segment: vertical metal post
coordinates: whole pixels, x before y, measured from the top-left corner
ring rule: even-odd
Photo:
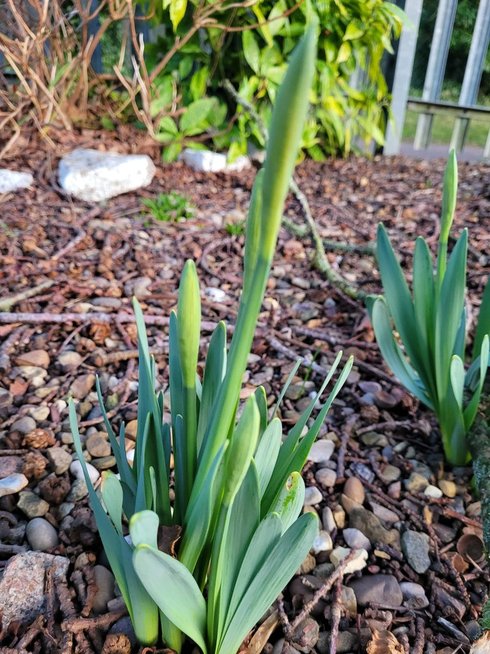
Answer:
[[[387,127],[384,154],[395,154],[399,152],[401,140],[412,73],[419,27],[423,0],[406,0],[405,9],[408,19],[408,24],[404,25],[400,39],[392,92],[392,103],[391,107],[393,116]]]
[[[102,49],[100,41],[95,48],[92,56],[91,65],[94,71],[99,74],[103,72],[102,53]],[[95,37],[99,29],[100,25],[99,14],[88,22],[87,29],[89,38],[91,37]],[[91,15],[96,11],[99,5],[99,0],[88,0],[89,12]]]
[[[422,98],[428,102],[438,100],[441,92],[454,23],[458,0],[439,0],[437,15],[431,45],[429,59],[424,84]],[[433,115],[429,113],[422,113],[418,119],[414,145],[415,149],[427,148],[430,143]]]
[[[480,0],[479,6],[463,81],[459,99],[459,104],[467,106],[475,104],[477,98],[480,85],[484,62],[490,41],[490,0]],[[451,139],[451,143],[450,147],[459,151],[463,148],[466,137],[470,119],[458,118],[455,123]]]

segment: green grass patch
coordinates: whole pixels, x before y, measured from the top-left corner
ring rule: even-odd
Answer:
[[[455,118],[443,115],[435,115],[433,121],[431,142],[437,144],[449,144],[454,126]],[[471,120],[465,145],[484,148],[490,127],[490,122]],[[405,121],[403,132],[403,141],[413,141],[416,132],[417,122],[419,114],[413,111],[407,111]]]

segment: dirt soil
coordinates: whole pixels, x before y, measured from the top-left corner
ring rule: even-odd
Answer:
[[[199,268],[203,311],[203,355],[211,328],[219,319],[234,324],[239,297],[243,236],[232,233],[245,217],[255,170],[230,174],[200,174],[180,164],[161,165],[157,147],[130,132],[59,134],[54,151],[33,137],[1,164],[35,173],[34,188],[0,198],[0,281],[2,300],[35,288],[33,296],[16,298],[0,315],[0,478],[12,472],[25,474],[30,484],[21,492],[0,497],[0,571],[16,555],[31,549],[25,534],[26,523],[40,516],[55,528],[58,544],[47,551],[70,560],[65,579],[47,584],[44,614],[27,622],[13,622],[0,633],[1,652],[137,652],[120,600],[110,592],[101,609],[96,564],[107,565],[83,489],[53,450],[72,451],[65,401],[71,392],[77,399],[82,437],[92,437],[92,462],[99,471],[113,466],[94,389],[95,373],[99,374],[113,425],[136,418],[137,370],[135,330],[130,297],[137,294],[147,317],[149,340],[158,365],[158,383],[167,388],[167,318],[175,304],[179,275],[186,258],[195,258]],[[320,435],[334,443],[333,454],[319,462],[308,461],[304,471],[311,511],[317,512],[324,526],[311,554],[275,609],[257,640],[269,652],[445,654],[468,651],[481,632],[477,622],[488,592],[489,573],[481,543],[480,506],[471,488],[471,468],[452,468],[444,463],[434,417],[400,386],[381,360],[364,306],[333,288],[312,265],[312,243],[282,229],[243,391],[244,398],[261,383],[272,397],[276,396],[298,356],[305,359],[280,412],[286,426],[293,423],[339,351],[356,356],[354,368]],[[444,161],[417,162],[402,157],[302,163],[296,175],[324,239],[359,248],[348,253],[328,246],[328,260],[351,284],[367,293],[380,291],[374,258],[362,249],[372,244],[378,221],[384,221],[404,264],[409,263],[416,236],[423,235],[436,247]],[[58,186],[56,174],[59,156],[77,146],[150,153],[158,168],[151,186],[95,206],[68,198]],[[470,321],[490,268],[490,165],[461,164],[455,233],[468,226],[470,233],[468,276]],[[196,218],[178,223],[158,222],[146,213],[141,200],[172,191],[181,192],[196,205]],[[332,583],[331,550],[339,546],[364,547],[369,551],[367,566]],[[300,204],[291,196],[285,213],[300,226],[303,222]],[[310,616],[292,634],[287,625],[311,609]]]

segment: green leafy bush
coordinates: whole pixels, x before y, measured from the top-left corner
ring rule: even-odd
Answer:
[[[269,123],[271,107],[286,69],[286,59],[303,32],[309,16],[316,13],[321,26],[314,82],[311,94],[314,112],[304,129],[301,147],[316,160],[328,155],[347,154],[372,142],[382,144],[390,98],[380,63],[385,52],[392,52],[391,39],[399,34],[402,14],[396,6],[383,0],[326,0],[316,3],[304,2],[297,5],[296,0],[263,0],[245,8],[233,5],[233,11],[216,16],[222,27],[218,29],[214,24],[195,33],[175,55],[158,80],[157,95],[152,105],[155,112],[171,104],[178,86],[185,112],[177,120],[167,115],[159,125],[158,138],[169,146],[164,154],[168,161],[177,156],[184,142],[192,142],[192,137],[207,133],[216,148],[229,148],[231,159],[246,152],[249,142],[263,146],[263,137],[253,118],[234,99],[224,95],[222,87],[224,80],[229,80],[242,97],[253,104],[264,123]],[[199,9],[197,1],[172,0],[166,4],[172,17],[180,6],[177,30],[177,38],[185,38]],[[158,42],[147,47],[149,67],[156,64],[162,54],[170,49],[176,37],[168,28]],[[169,19],[164,10],[158,17],[162,22]],[[202,148],[202,137],[194,145]]]
[[[142,201],[143,205],[156,220],[163,222],[176,222],[188,219],[193,218],[195,214],[195,208],[186,197],[175,191],[168,193],[161,193],[153,199],[148,197]]]
[[[179,652],[185,635],[196,643],[204,653],[235,654],[248,633],[297,570],[311,546],[318,528],[316,517],[310,513],[301,515],[305,490],[300,471],[330,407],[352,367],[350,359],[314,421],[308,425],[312,411],[339,364],[340,353],[319,392],[283,441],[281,421],[269,413],[264,388],[258,388],[239,412],[241,386],[277,240],[286,195],[307,110],[307,100],[313,74],[316,46],[315,27],[309,29],[293,56],[274,111],[265,165],[254,185],[247,224],[243,288],[235,330],[227,352],[225,325],[219,322],[211,338],[202,379],[197,376],[201,319],[199,286],[194,262],[188,260],[181,276],[177,311],[171,314],[169,326],[169,349],[170,421],[165,418],[163,394],[155,391],[155,362],[149,354],[143,316],[138,303],[134,301],[139,346],[139,388],[136,445],[133,467],[126,461],[123,424],[117,439],[103,409],[104,420],[120,474],[103,473],[102,503],[91,484],[84,462],[74,404],[70,402],[70,417],[76,451],[83,468],[101,538],[139,640],[147,645],[157,642],[161,628],[166,645]],[[130,540],[125,535],[124,516],[129,520]]]
[[[457,165],[454,150],[450,155],[445,174],[440,235],[435,271],[428,245],[422,237],[417,238],[413,260],[412,294],[409,288],[383,225],[378,227],[377,256],[385,297],[375,299],[371,307],[371,316],[376,338],[384,358],[394,373],[409,391],[435,412],[439,423],[445,455],[449,462],[455,465],[464,465],[469,458],[466,436],[475,419],[489,363],[490,303],[490,283],[486,284],[473,345],[471,366],[465,371],[466,315],[465,306],[467,239],[467,229],[463,230],[453,249],[449,261],[447,256],[448,242],[456,205],[457,187]],[[393,331],[392,320],[397,333]]]

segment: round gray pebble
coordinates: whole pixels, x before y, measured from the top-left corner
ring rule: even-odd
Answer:
[[[36,551],[46,551],[50,550],[58,545],[58,537],[56,529],[46,520],[43,518],[38,517],[29,521],[26,528],[26,537],[32,549]]]

